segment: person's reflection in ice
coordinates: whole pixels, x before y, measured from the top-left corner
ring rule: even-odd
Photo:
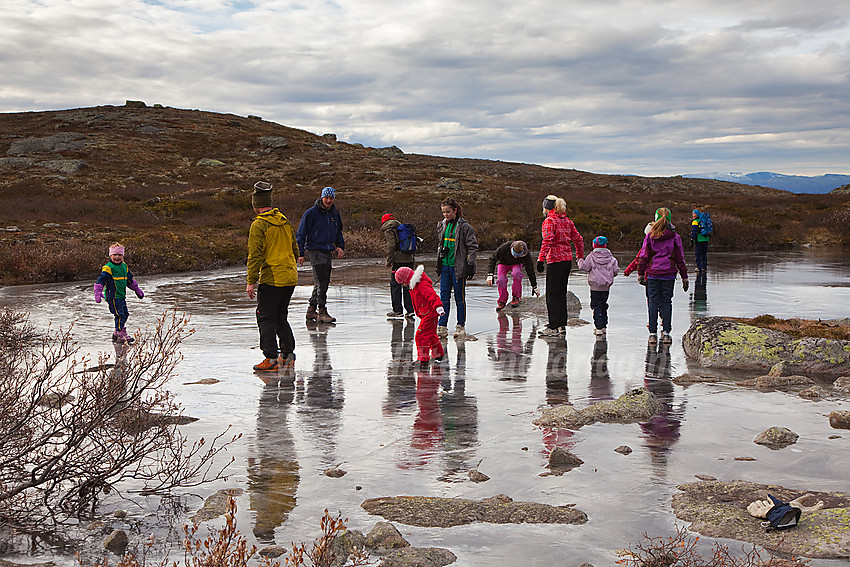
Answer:
[[[546,385],[546,403],[551,406],[569,404],[569,394],[567,370],[567,341],[562,337],[551,337],[546,340],[548,349],[545,377]],[[546,455],[556,446],[567,448],[574,446],[573,433],[570,429],[556,428],[543,428],[543,442]]]
[[[323,452],[322,464],[327,465],[336,464],[335,450],[341,421],[341,413],[344,403],[344,393],[342,381],[334,376],[327,344],[327,336],[328,328],[315,322],[308,321],[309,336],[315,355],[313,370],[309,372],[299,373],[296,388],[299,415],[303,415],[306,431],[316,438],[316,444]]]
[[[510,322],[507,314],[503,311],[498,314],[499,328],[496,335],[495,344],[490,339],[488,346],[488,357],[493,361],[497,376],[502,380],[526,380],[531,360],[532,349],[536,339],[536,323],[533,323],[530,335],[524,344],[522,340],[522,319],[519,313],[513,312],[510,316]],[[509,329],[511,332],[510,344],[507,338]]]
[[[443,425],[439,403],[441,374],[432,374],[433,368],[416,366],[416,392],[417,412],[414,420],[411,447],[413,451],[411,458],[400,464],[401,468],[417,468],[425,466],[440,449],[443,438]]]
[[[282,376],[278,385],[268,385],[264,387],[260,398],[257,416],[257,434],[254,455],[249,456],[247,472],[250,509],[255,513],[253,533],[260,543],[274,544],[274,529],[283,524],[291,510],[295,507],[297,487],[300,479],[294,441],[289,429],[287,417],[294,397],[294,373],[287,376]]]
[[[415,400],[416,385],[413,368],[415,323],[402,319],[392,320],[391,351],[391,358],[387,371],[387,396],[383,405],[383,415],[389,415],[399,413],[412,408]]]
[[[545,376],[546,388],[546,401],[548,405],[552,406],[569,403],[569,399],[567,369],[567,341],[562,337],[552,337],[547,340],[548,350]]]
[[[611,382],[608,368],[607,345],[607,340],[605,336],[601,336],[596,339],[591,360],[589,393],[591,402],[595,402],[613,399]]]
[[[470,461],[474,456],[474,452],[478,442],[477,430],[478,422],[477,402],[475,397],[469,396],[465,393],[466,359],[465,341],[457,342],[457,356],[454,373],[454,382],[452,383],[449,370],[440,365],[432,366],[432,376],[441,382],[443,393],[439,401],[442,416],[444,445],[443,446],[444,474],[439,480],[452,481],[457,473],[464,473],[470,469]]]
[[[674,386],[671,379],[670,345],[660,343],[656,345],[650,343],[647,347],[644,385],[662,402],[662,409],[646,422],[640,424],[643,434],[644,444],[650,452],[654,464],[660,473],[666,466],[668,453],[680,436],[681,421],[684,415],[685,402],[683,400],[678,407],[674,407]]]
[[[707,276],[705,270],[697,272],[695,285],[691,299],[691,307],[692,321],[697,317],[702,317],[708,315],[707,296]]]

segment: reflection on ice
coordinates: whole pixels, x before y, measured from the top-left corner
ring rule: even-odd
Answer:
[[[197,489],[202,497],[224,487],[247,488],[239,507],[239,525],[261,543],[313,540],[323,509],[341,510],[354,529],[369,529],[377,519],[366,515],[359,506],[367,498],[398,495],[485,497],[504,492],[516,500],[576,505],[589,514],[587,525],[570,527],[473,525],[445,530],[404,527],[405,537],[415,545],[449,547],[464,565],[529,564],[555,565],[569,555],[571,564],[612,565],[613,551],[647,534],[669,535],[675,522],[668,503],[677,485],[705,473],[724,480],[742,479],[821,490],[845,490],[850,448],[833,434],[824,415],[846,403],[836,397],[814,403],[783,392],[763,393],[731,386],[741,376],[726,371],[726,383],[677,386],[671,379],[690,369],[679,340],[694,318],[712,315],[848,317],[849,298],[847,254],[715,254],[709,250],[709,273],[697,274],[690,293],[677,292],[673,299],[673,345],[647,345],[645,289],[632,278],[617,277],[611,290],[607,336],[596,339],[591,325],[568,328],[566,337],[537,339],[538,315],[523,308],[493,312],[496,291],[473,279],[467,289],[467,330],[481,338],[478,342],[446,340],[447,362],[415,370],[414,322],[384,319],[391,303],[380,261],[339,262],[330,290],[337,326],[307,325],[302,318],[312,286],[304,271],[289,311],[298,354],[294,373],[267,387],[250,369],[259,359],[253,304],[245,297],[241,270],[142,278],[150,292],[134,309],[132,324],[149,327],[169,307],[185,310],[197,332],[185,342],[173,389],[186,414],[201,418],[181,431],[192,438],[217,434],[229,425],[244,438],[229,451],[236,459],[229,483]],[[113,355],[107,318],[91,304],[88,285],[60,284],[0,289],[0,304],[26,310],[36,326],[72,323],[83,353]],[[579,409],[644,385],[661,398],[665,411],[641,424],[593,424],[576,431],[535,428],[531,423],[542,407],[570,403]],[[756,434],[773,425],[787,426],[801,436],[793,449],[772,452],[751,443]],[[586,463],[561,477],[542,477],[548,453],[557,445],[574,451]],[[587,307],[589,296],[585,275],[577,273],[568,286]],[[344,462],[347,476],[329,479],[321,471]],[[477,467],[491,479],[476,485],[465,473]],[[613,450],[623,444],[635,449],[628,457]],[[186,385],[200,377],[215,379],[218,383]],[[624,251],[620,262],[630,260],[635,251]],[[588,308],[576,315],[590,320]]]

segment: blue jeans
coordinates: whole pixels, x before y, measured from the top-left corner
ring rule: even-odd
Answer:
[[[454,290],[455,301],[457,308],[457,325],[465,325],[466,312],[465,299],[465,280],[457,278],[454,266],[442,266],[440,277],[440,296],[445,312],[445,314],[438,319],[438,326],[447,326],[448,319],[450,312],[450,303],[452,292]]]
[[[669,333],[671,330],[672,308],[672,302],[675,280],[669,280],[648,278],[647,282],[649,334],[656,334],[658,329],[658,316],[660,315],[662,322],[662,331]]]

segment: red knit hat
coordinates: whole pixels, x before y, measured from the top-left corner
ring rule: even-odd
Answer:
[[[391,213],[385,213],[381,218],[381,224],[385,223],[388,220],[394,219],[394,215]]]
[[[406,285],[410,283],[412,279],[414,274],[414,270],[408,267],[401,267],[396,270],[395,275],[395,279],[398,283],[402,285]]]

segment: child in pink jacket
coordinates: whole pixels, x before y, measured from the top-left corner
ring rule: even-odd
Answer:
[[[442,361],[445,353],[436,332],[438,317],[445,313],[441,300],[434,290],[432,281],[424,272],[424,266],[420,265],[414,270],[408,267],[402,267],[396,270],[395,276],[397,283],[410,288],[410,294],[416,315],[421,320],[415,334],[415,342],[417,349],[417,359],[421,367],[427,365],[433,353],[435,361]]]
[[[588,282],[590,289],[591,301],[590,305],[593,312],[595,335],[605,337],[608,320],[607,314],[609,291],[615,277],[619,272],[619,266],[616,259],[607,247],[607,236],[597,236],[593,241],[593,250],[587,257],[578,259],[578,268],[588,272]]]

